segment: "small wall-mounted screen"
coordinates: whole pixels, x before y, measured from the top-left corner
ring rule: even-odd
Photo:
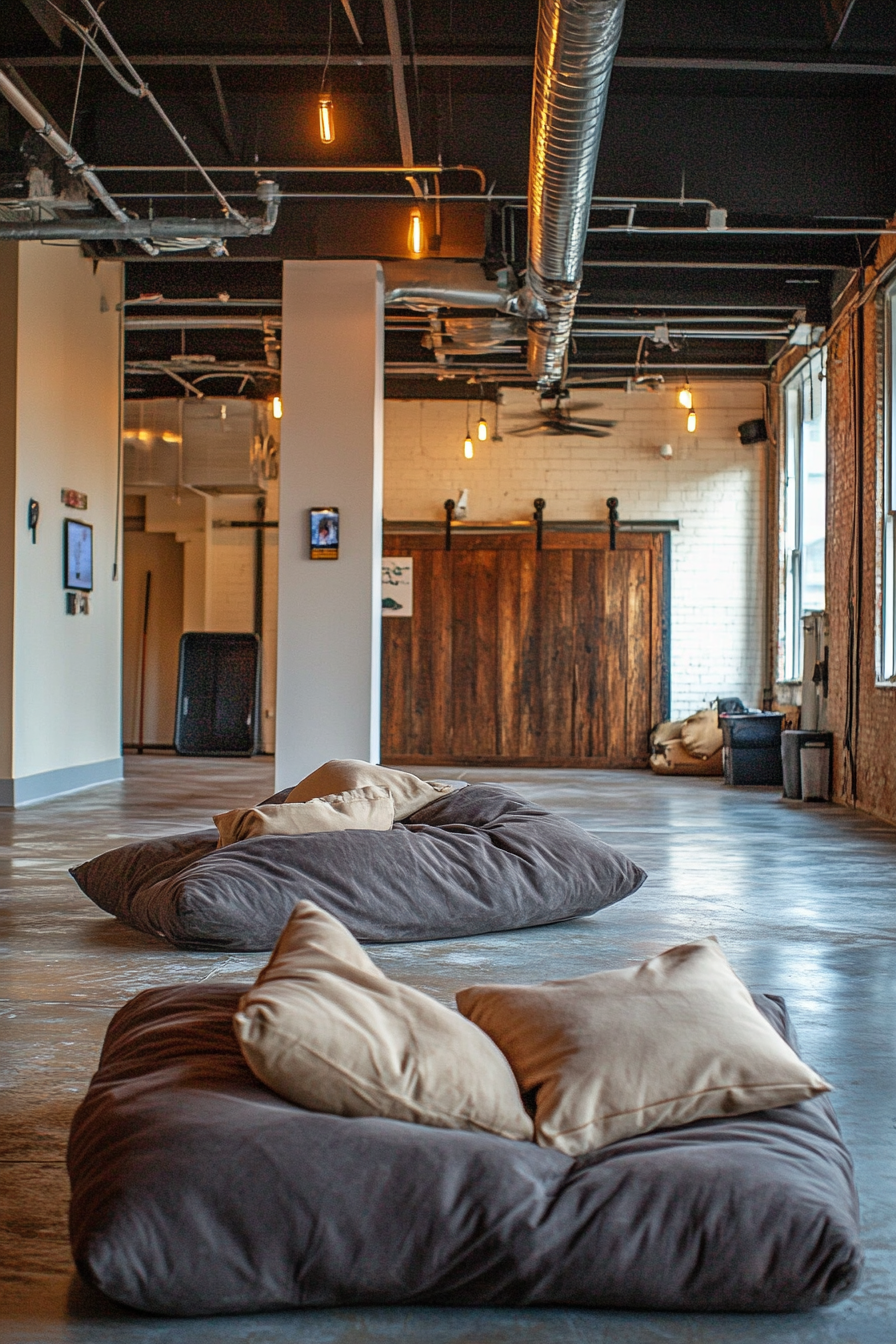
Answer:
[[[339,509],[334,507],[310,509],[310,559],[338,559],[339,537]]]
[[[71,519],[64,519],[64,587],[71,590],[92,591],[93,585],[93,530],[92,525]]]

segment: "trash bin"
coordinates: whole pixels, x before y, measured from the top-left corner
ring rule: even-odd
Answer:
[[[720,715],[719,721],[723,734],[723,767],[725,783],[729,785],[780,785],[782,781],[781,737],[784,718],[782,713],[757,711],[751,714]]]
[[[802,797],[804,801],[815,800],[828,801],[830,797],[830,776],[831,754],[829,747],[821,743],[813,742],[802,747],[800,751],[800,768]]]
[[[832,758],[833,744],[833,733],[825,731],[786,730],[782,733],[781,742],[784,798],[799,799],[803,796],[801,781],[801,763],[800,754],[803,747],[814,743],[827,748]],[[829,787],[827,796],[831,796]]]

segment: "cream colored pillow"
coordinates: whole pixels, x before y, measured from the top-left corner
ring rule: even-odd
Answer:
[[[219,832],[218,848],[261,835],[291,835],[350,830],[390,830],[394,819],[394,807],[391,795],[387,789],[368,786],[341,793],[316,798],[304,803],[265,804],[254,808],[232,810],[212,817]]]
[[[628,1137],[705,1118],[737,1115],[793,1103],[829,1090],[829,1085],[797,1056],[760,1013],[713,937],[666,951],[639,966],[528,987],[486,986],[466,989],[457,994],[459,1010],[489,1034],[508,1059],[523,1093],[536,1088],[536,1142],[576,1156]]]
[[[305,802],[313,798],[366,786],[380,787],[389,790],[393,798],[396,821],[401,821],[431,802],[451,791],[449,783],[431,784],[409,773],[357,760],[330,760],[297,784],[286,798],[288,803]]]
[[[721,749],[723,744],[723,735],[719,723],[717,709],[709,708],[691,715],[682,725],[680,737],[686,752],[701,759],[708,759]]]
[[[304,1108],[346,1116],[379,1116],[438,1127],[495,1133],[511,1139],[532,1140],[533,1130],[508,1063],[487,1035],[461,1016],[413,988],[391,981],[378,969],[342,923],[305,900],[296,907],[257,983],[240,1001],[233,1025],[244,1056],[253,1073],[273,1091]]]

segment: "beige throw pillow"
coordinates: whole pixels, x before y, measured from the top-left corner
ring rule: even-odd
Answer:
[[[391,981],[378,969],[342,923],[305,900],[296,907],[257,983],[240,1001],[233,1025],[244,1056],[253,1073],[273,1091],[304,1108],[346,1116],[379,1116],[443,1128],[490,1132],[512,1139],[531,1140],[534,1132],[508,1063],[486,1034],[456,1013],[413,988]]]
[[[687,752],[701,759],[707,759],[722,749],[723,735],[719,724],[717,711],[712,707],[695,713],[685,720],[681,728],[681,738],[682,744]]]
[[[393,798],[396,821],[400,821],[452,790],[449,784],[431,784],[409,773],[357,760],[337,759],[329,761],[297,784],[286,798],[288,803],[305,802],[313,798],[368,786],[373,786],[387,789]]]
[[[305,803],[264,804],[254,808],[232,810],[212,817],[219,832],[219,848],[253,837],[265,835],[292,835],[351,830],[390,830],[394,819],[394,807],[391,795],[387,789],[369,786],[342,793],[315,798]]]
[[[829,1085],[797,1056],[760,1013],[713,937],[671,949],[635,967],[533,986],[483,986],[462,990],[456,997],[461,1011],[489,1034],[508,1059],[523,1093],[536,1088],[536,1142],[576,1156],[628,1137],[710,1117],[732,1116],[789,1104],[829,1090]]]

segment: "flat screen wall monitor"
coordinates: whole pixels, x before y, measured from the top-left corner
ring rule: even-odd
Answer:
[[[68,518],[64,520],[64,587],[69,590],[88,592],[93,589],[93,530],[92,525]]]

